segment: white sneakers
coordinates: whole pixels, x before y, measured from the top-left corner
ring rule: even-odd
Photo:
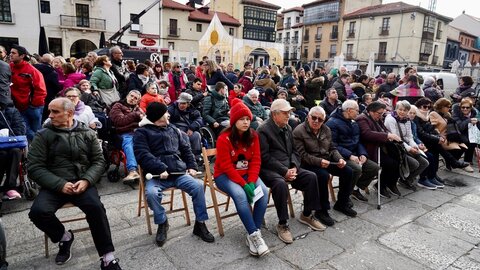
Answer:
[[[268,247],[265,243],[262,237],[261,232],[262,231],[258,230],[253,233],[249,235],[247,235],[246,239],[246,243],[249,248],[249,251],[251,255],[261,257],[269,253],[270,252]]]

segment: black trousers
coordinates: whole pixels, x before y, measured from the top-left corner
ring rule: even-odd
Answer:
[[[6,180],[1,190],[6,191],[17,188],[17,179],[19,172],[19,166],[22,155],[22,149],[16,148],[6,149],[0,151],[0,181],[6,171]]]
[[[400,176],[400,172],[399,167],[400,161],[391,157],[387,154],[382,151],[380,151],[380,164],[382,169],[380,175],[380,185],[382,188],[395,186]]]
[[[328,183],[329,175],[339,176],[339,191],[337,195],[337,200],[336,204],[340,206],[346,206],[349,201],[349,196],[351,195],[353,188],[353,171],[348,165],[343,168],[340,168],[335,165],[330,165],[326,168],[322,168],[318,166],[308,166],[307,164],[304,168],[313,172],[316,174],[319,184],[324,184],[319,190],[320,194],[321,205],[323,210],[327,210],[330,208],[328,188]]]
[[[51,239],[54,244],[60,241],[65,231],[65,227],[55,215],[56,211],[66,203],[69,202],[78,207],[86,214],[86,218],[89,225],[96,249],[99,255],[102,256],[107,253],[114,251],[109,224],[106,214],[106,210],[101,202],[97,189],[94,187],[89,187],[86,191],[79,195],[69,195],[48,190],[41,189],[32,206],[29,215],[32,222]]]
[[[284,221],[288,220],[288,211],[287,204],[289,188],[287,183],[290,183],[293,188],[304,192],[304,211],[320,210],[319,186],[316,175],[310,171],[299,168],[297,171],[297,176],[294,181],[286,182],[284,177],[277,173],[270,172],[263,174],[261,172],[260,176],[265,185],[271,189],[272,195],[278,218],[280,221]]]

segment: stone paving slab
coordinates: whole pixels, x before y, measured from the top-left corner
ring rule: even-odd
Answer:
[[[355,249],[350,249],[340,255],[335,257],[327,263],[336,269],[369,270],[383,270],[388,269],[409,270],[416,269],[414,270],[429,269],[429,268],[416,262],[389,249],[384,247],[373,241],[370,241],[360,245],[357,245]]]
[[[390,248],[426,266],[436,269],[445,269],[463,255],[473,248],[473,245],[433,229],[415,224],[407,224],[394,232],[384,235],[379,238],[380,243],[386,247]]]
[[[382,205],[381,210],[373,210],[359,216],[362,218],[369,221],[375,224],[380,225],[386,228],[395,228],[410,222],[429,211],[431,209],[424,209],[428,208],[421,204],[407,199],[399,198],[400,199]]]
[[[480,244],[480,213],[458,205],[449,203],[441,206],[440,208],[433,210],[415,221],[424,226],[427,226],[436,230],[474,244]]]
[[[480,212],[480,194],[467,194],[456,198],[451,202],[456,204],[475,211]]]
[[[419,189],[415,192],[405,196],[405,198],[427,205],[433,208],[439,207],[441,205],[455,198],[455,196],[438,189],[436,190]]]

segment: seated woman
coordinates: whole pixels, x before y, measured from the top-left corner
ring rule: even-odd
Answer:
[[[472,128],[480,128],[480,123],[478,120],[479,114],[477,110],[473,106],[474,102],[469,98],[463,98],[460,103],[453,106],[453,110],[452,117],[456,122],[460,131],[465,138],[469,138],[468,134],[469,126],[472,126]],[[465,153],[464,158],[464,162],[471,164],[464,168],[465,171],[469,172],[473,172],[473,169],[470,165],[473,165],[473,156],[477,143],[471,143],[466,141],[468,148]]]
[[[140,108],[145,112],[149,104],[153,102],[165,103],[162,95],[158,94],[157,84],[154,82],[148,82],[145,87],[146,91],[143,95],[140,101]]]
[[[203,64],[205,69],[204,69],[206,81],[206,83],[210,90],[213,89],[218,82],[222,82],[226,85],[228,89],[226,90],[232,90],[234,86],[232,82],[225,76],[223,72],[215,62],[211,60],[206,60]]]
[[[410,102],[404,100],[397,102],[395,111],[385,117],[385,126],[390,132],[400,137],[407,152],[407,159],[409,170],[409,175],[405,179],[401,179],[400,183],[404,185],[408,188],[414,190],[413,186],[417,176],[418,176],[429,166],[429,162],[423,152],[427,148],[421,147],[414,141],[412,130],[411,122],[409,121],[408,114],[411,108]],[[429,189],[436,189],[436,185],[429,181],[429,179],[420,179],[416,185]]]
[[[228,104],[226,96],[227,90],[226,84],[222,82],[218,82],[215,86],[215,89],[211,92],[209,96],[205,97],[204,101],[204,105],[202,115],[205,122],[207,124],[213,129],[216,134],[218,134],[225,128],[229,126],[229,117],[228,113],[230,108]]]
[[[253,118],[251,123],[251,127],[256,130],[258,126],[262,124],[264,120],[266,120],[268,117],[267,113],[265,109],[259,100],[259,91],[255,89],[253,89],[248,92],[246,96],[243,97],[243,103],[249,108],[253,115]]]
[[[20,188],[17,185],[17,179],[19,171],[19,165],[22,155],[22,149],[18,148],[11,148],[7,149],[0,149],[0,183],[6,173],[6,178],[4,184],[0,189],[4,192],[4,199],[12,200],[22,198],[19,192]],[[14,107],[13,102],[7,95],[0,95],[0,129],[8,129],[8,136],[18,136],[26,134],[26,127],[23,118],[18,110]]]
[[[230,107],[234,106],[233,105],[232,103],[234,99],[244,99],[242,98],[246,95],[245,94],[242,89],[243,89],[243,85],[239,83],[235,83],[234,86],[233,90],[231,90],[229,91],[228,102]]]
[[[82,101],[80,100],[81,92],[79,89],[72,87],[65,89],[65,96],[72,101],[75,105],[75,110],[74,119],[80,122],[84,123],[92,129],[102,129],[102,124],[95,116],[91,108]]]
[[[139,90],[142,94],[142,95],[146,93],[147,89],[149,83],[155,83],[155,81],[151,78],[150,77],[149,72],[149,68],[146,64],[141,63],[136,66],[135,73],[130,75],[128,81],[128,91],[133,90]]]
[[[470,96],[474,96],[475,94],[475,89],[472,88],[474,82],[471,76],[462,76],[459,81],[460,86],[456,89],[455,93],[452,94],[451,97],[454,103],[459,102],[464,98]]]
[[[448,126],[453,127],[454,124],[456,124],[455,120],[451,117],[450,110],[452,105],[451,101],[445,98],[441,98],[433,104],[434,111],[430,112],[428,116],[429,121],[433,125],[444,141],[442,144],[443,149],[447,150],[454,158],[455,160],[459,160],[462,155],[468,148],[466,144],[465,145],[466,139],[460,134],[457,136],[447,135],[450,130],[448,130]],[[446,167],[449,171],[453,168],[457,167],[465,168],[464,163],[456,164],[449,163],[449,160],[446,159]]]
[[[67,88],[73,87],[81,81],[81,80],[86,79],[86,75],[85,75],[81,73],[77,73],[75,67],[70,63],[66,63],[62,65],[62,68],[66,79],[65,80],[63,86],[63,90],[58,94],[61,96],[65,96],[65,92]]]
[[[215,182],[218,187],[229,195],[233,200],[239,216],[247,232],[247,241],[249,248],[250,254],[254,256],[262,256],[268,253],[269,249],[262,237],[261,228],[268,201],[268,192],[266,187],[259,176],[261,161],[261,155],[259,137],[255,131],[249,127],[253,116],[249,109],[243,103],[238,102],[231,109],[230,127],[221,133],[217,141],[217,156],[214,169]],[[264,195],[254,203],[253,212],[250,206],[253,202],[254,192],[257,187],[260,187]]]

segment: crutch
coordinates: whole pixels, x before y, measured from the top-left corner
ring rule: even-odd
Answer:
[[[380,169],[378,171],[377,189],[377,209],[380,210],[381,208],[381,199],[380,192],[381,188],[380,185],[381,180],[380,176],[382,168],[381,165],[380,147],[378,147],[378,163],[380,167]]]

